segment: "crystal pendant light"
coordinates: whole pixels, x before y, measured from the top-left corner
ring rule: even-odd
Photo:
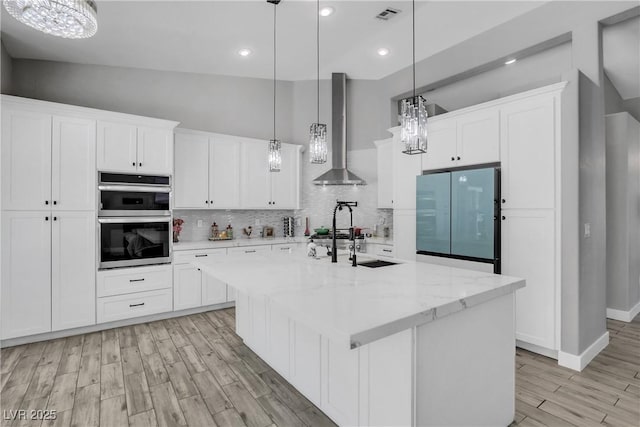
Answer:
[[[310,152],[310,163],[323,164],[327,162],[327,155],[328,151],[326,130],[327,128],[326,124],[320,123],[319,116],[320,79],[319,76],[319,27],[320,13],[319,0],[317,0],[316,21],[316,32],[317,74],[317,122],[310,125],[310,138],[309,142]]]
[[[280,0],[267,0],[267,2],[274,5],[273,48],[274,46],[273,77],[273,139],[269,140],[268,153],[269,172],[280,172],[282,162],[281,149],[281,142],[276,137],[276,10]]]
[[[402,100],[401,113],[401,141],[404,146],[403,153],[411,155],[416,154],[426,153],[427,149],[427,121],[426,100],[421,96],[416,96],[415,71],[415,0],[412,0],[412,47],[413,61],[412,65],[413,79],[413,97]]]
[[[31,27],[48,34],[68,38],[87,38],[93,36],[97,30],[97,6],[93,0],[3,0],[4,7],[14,18]]]

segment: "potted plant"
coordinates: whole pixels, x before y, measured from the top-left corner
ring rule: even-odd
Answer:
[[[182,229],[182,224],[184,224],[184,220],[183,220],[179,218],[174,218],[173,221],[173,242],[179,242],[179,236],[180,232]]]

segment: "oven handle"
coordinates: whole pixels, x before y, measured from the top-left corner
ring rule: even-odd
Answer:
[[[160,222],[164,222],[171,223],[171,217],[169,216],[155,217],[145,216],[143,217],[120,217],[116,218],[112,217],[106,218],[98,218],[98,223],[102,224],[117,223],[141,223]]]
[[[125,192],[140,192],[163,193],[171,193],[171,186],[143,186],[121,185],[102,185],[102,184],[98,186],[98,190],[102,191]]]

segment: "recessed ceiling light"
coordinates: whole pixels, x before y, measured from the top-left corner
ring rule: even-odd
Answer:
[[[514,63],[518,60],[514,58],[512,59],[510,59],[505,62],[505,65],[509,65]]]
[[[378,55],[383,56],[385,56],[389,54],[389,49],[385,48],[378,48],[377,51]]]
[[[320,16],[325,17],[329,16],[330,15],[334,12],[334,8],[329,6],[328,6],[321,8],[319,12]]]
[[[246,48],[241,48],[243,49],[238,50],[238,54],[241,56],[245,57],[249,56],[252,52],[250,49]]]

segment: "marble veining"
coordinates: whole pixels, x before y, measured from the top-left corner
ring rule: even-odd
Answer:
[[[249,269],[246,255],[228,255],[223,262],[214,259],[196,261],[197,266],[205,272],[252,297],[264,297],[293,319],[350,348],[354,348],[418,325],[430,322],[515,291],[526,284],[523,279],[419,262],[396,260],[398,264],[380,268],[352,267],[344,254],[339,256],[338,264],[331,264],[329,258],[307,258],[305,250],[301,249],[290,254],[270,253],[252,255]],[[361,261],[366,256],[359,255]]]

